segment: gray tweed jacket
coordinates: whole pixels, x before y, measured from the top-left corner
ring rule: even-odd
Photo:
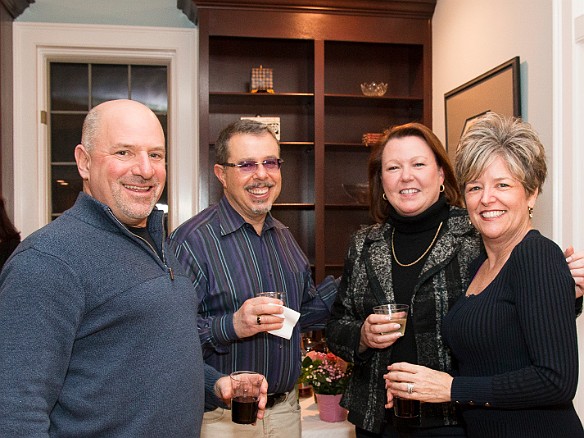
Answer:
[[[387,371],[391,355],[391,347],[383,350],[369,350],[359,355],[358,350],[361,326],[375,305],[394,301],[392,283],[392,255],[388,244],[392,229],[391,224],[385,223],[363,228],[352,236],[339,289],[326,330],[327,343],[331,351],[346,360],[354,363],[354,372],[341,403],[349,412],[349,421],[359,427],[372,432],[378,433],[385,418],[385,407],[386,395],[383,376]],[[452,356],[441,336],[441,322],[443,317],[466,289],[469,283],[469,264],[478,256],[481,249],[480,236],[470,224],[466,210],[451,206],[449,217],[427,259],[416,284],[411,304],[419,364],[447,372],[452,372]],[[438,404],[422,404],[421,425],[427,427],[457,424],[454,409],[450,403]]]

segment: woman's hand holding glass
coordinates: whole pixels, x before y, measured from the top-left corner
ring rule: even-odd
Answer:
[[[404,399],[418,400],[422,402],[439,403],[451,401],[451,389],[453,377],[447,373],[430,369],[426,367],[403,362],[399,362],[388,366],[389,372],[383,376],[386,381],[387,397],[388,403],[384,406],[390,409],[393,405],[393,397],[397,396]]]
[[[361,327],[360,352],[364,351],[368,348],[381,349],[386,348],[394,344],[402,335],[400,331],[401,325],[391,321],[389,315],[377,314],[370,314],[366,319]]]

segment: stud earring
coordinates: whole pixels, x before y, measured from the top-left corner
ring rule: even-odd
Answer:
[[[528,206],[528,213],[530,218],[534,217],[533,216],[533,208]]]

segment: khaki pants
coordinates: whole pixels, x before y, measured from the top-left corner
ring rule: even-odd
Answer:
[[[255,425],[243,425],[231,422],[231,411],[226,409],[218,408],[204,414],[200,438],[301,438],[301,413],[296,390],[289,392],[287,399],[266,410],[263,420],[258,421]]]

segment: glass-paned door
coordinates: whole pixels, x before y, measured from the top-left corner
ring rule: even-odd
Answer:
[[[168,118],[168,67],[163,65],[107,64],[59,62],[51,62],[49,69],[50,74],[49,109],[47,116],[50,143],[51,219],[55,218],[72,206],[82,188],[82,180],[78,173],[74,157],[74,149],[81,140],[82,123],[86,115],[91,108],[105,101],[115,99],[130,99],[138,101],[152,109],[159,119],[166,137]],[[166,187],[158,204],[159,209],[168,210],[168,197]]]

